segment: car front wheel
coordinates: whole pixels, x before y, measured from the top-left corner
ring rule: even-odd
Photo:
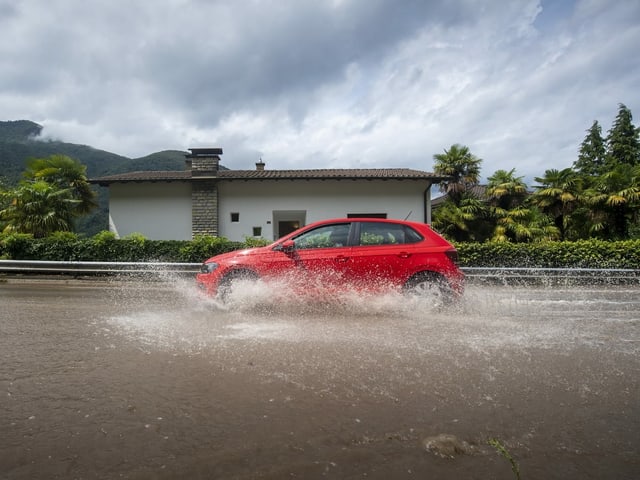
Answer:
[[[230,300],[230,298],[234,291],[241,283],[254,282],[258,280],[258,275],[251,271],[243,270],[238,270],[229,273],[221,280],[217,290],[217,297],[221,302],[226,303]]]

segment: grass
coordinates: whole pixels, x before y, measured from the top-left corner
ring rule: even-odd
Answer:
[[[510,463],[516,479],[520,480],[520,472],[518,464],[510,453],[506,448],[499,440],[493,438],[488,440],[488,444],[494,448],[500,455],[507,459]]]

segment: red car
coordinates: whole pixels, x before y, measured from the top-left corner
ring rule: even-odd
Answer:
[[[463,292],[464,276],[457,266],[457,251],[451,244],[426,224],[390,219],[351,218],[320,221],[303,227],[267,246],[236,251],[212,257],[204,262],[196,278],[198,286],[209,294],[225,300],[238,280],[255,279],[286,281],[296,293],[341,292],[349,289],[376,293],[388,291],[435,295],[445,303],[460,296]]]

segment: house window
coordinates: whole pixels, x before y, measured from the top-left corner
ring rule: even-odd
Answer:
[[[253,236],[256,237],[260,237],[262,234],[262,228],[259,226],[255,227],[253,227]]]
[[[348,215],[347,213],[347,218],[379,218],[384,219],[388,218],[386,213],[349,213]]]
[[[231,218],[231,222],[234,223],[239,222],[239,213],[237,212],[233,212],[230,214]]]

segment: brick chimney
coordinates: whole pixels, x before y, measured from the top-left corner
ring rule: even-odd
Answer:
[[[258,162],[255,164],[257,172],[258,171],[264,171],[265,167],[265,163],[263,162],[261,158],[260,158],[259,162]]]
[[[222,148],[190,148],[191,154],[186,155],[187,168],[189,168],[189,164],[192,172],[192,177],[201,176],[217,176],[220,162],[220,156],[223,152]]]

